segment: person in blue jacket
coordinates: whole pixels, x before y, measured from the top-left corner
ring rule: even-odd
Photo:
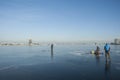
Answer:
[[[106,43],[104,47],[106,60],[109,58],[110,60],[110,46]]]

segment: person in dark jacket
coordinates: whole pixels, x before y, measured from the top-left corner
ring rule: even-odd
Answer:
[[[95,51],[95,54],[98,55],[100,54],[100,49],[98,45]]]

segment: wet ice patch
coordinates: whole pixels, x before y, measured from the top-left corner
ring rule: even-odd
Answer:
[[[120,54],[118,53],[113,55],[120,56]]]
[[[118,65],[120,65],[120,62],[117,62],[119,63],[115,63]]]
[[[71,51],[73,52],[69,52],[74,55],[79,55],[80,56],[84,54],[82,51]]]
[[[1,66],[0,71],[5,70],[12,68],[14,68],[14,65],[9,65],[11,66],[2,67]]]
[[[118,50],[114,51],[117,53],[120,53],[120,51]]]
[[[116,67],[117,70],[120,70],[120,67]]]
[[[81,51],[77,50],[79,51],[74,51],[70,52],[72,55],[83,56],[85,55],[86,57],[89,53],[90,55],[90,53],[83,51]]]
[[[112,54],[120,56],[120,50],[114,50],[110,52],[112,53]]]

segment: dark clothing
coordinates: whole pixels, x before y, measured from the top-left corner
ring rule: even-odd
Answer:
[[[95,52],[96,55],[99,55],[100,53],[100,49],[97,45],[97,48]]]
[[[106,51],[104,52],[108,54],[109,52],[110,51]]]

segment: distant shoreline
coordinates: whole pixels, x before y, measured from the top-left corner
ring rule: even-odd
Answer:
[[[59,45],[96,45],[94,46],[99,45],[105,45],[105,43],[93,43],[95,42],[91,43],[79,43],[81,42],[77,43],[78,42],[74,43],[68,43],[70,42],[66,43],[61,43],[63,42],[59,43],[55,42],[57,43],[53,42],[55,43],[50,42],[52,43],[34,43],[30,44],[26,43],[0,43],[0,46],[42,46],[47,45],[48,46],[52,44]],[[112,45],[114,44],[109,43]]]
[[[120,44],[112,43],[110,44],[113,45],[120,45]]]

